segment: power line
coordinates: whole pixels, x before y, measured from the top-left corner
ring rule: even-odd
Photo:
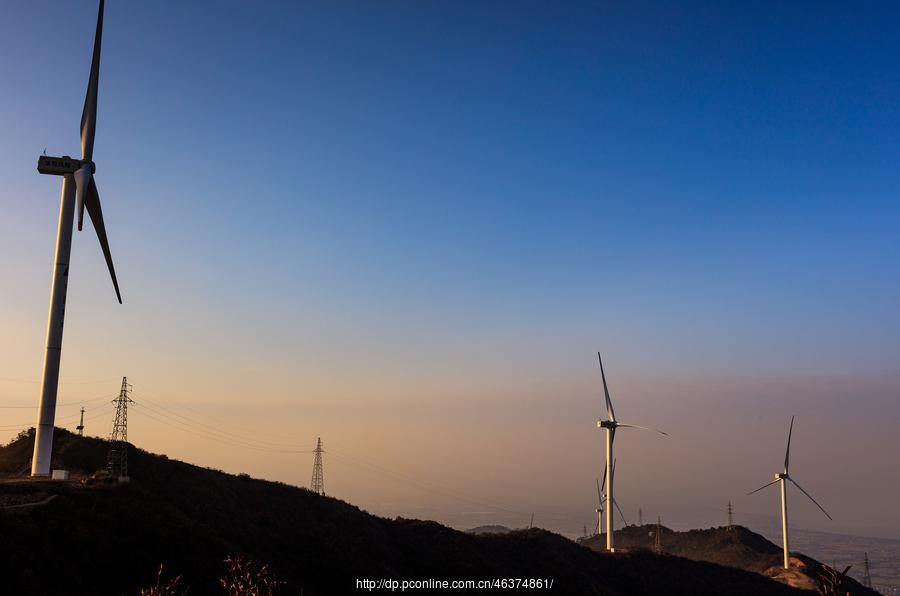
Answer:
[[[251,443],[240,436],[217,428],[215,432],[208,431],[203,427],[216,428],[200,423],[194,424],[192,419],[172,412],[171,416],[166,411],[147,403],[144,395],[136,405],[136,412],[157,422],[189,434],[231,446],[253,450],[274,453],[316,453],[316,450],[302,449],[277,449]],[[450,491],[430,486],[424,482],[407,477],[374,464],[368,463],[351,456],[332,449],[326,451],[339,460],[347,465],[386,476],[424,491],[442,495],[450,498],[485,507],[497,511],[501,511],[518,515],[528,515],[524,511],[498,505],[460,495]],[[572,521],[568,518],[543,514],[542,517],[565,522]]]
[[[139,397],[138,411],[159,422],[185,432],[224,444],[259,451],[274,453],[315,453],[315,451],[292,444],[267,441],[251,438],[210,425],[176,412],[152,400],[142,393]],[[443,494],[458,499],[459,495],[453,493],[454,489],[449,489],[427,484],[381,466],[332,448],[322,451],[337,456],[343,463],[398,478],[421,489]],[[523,514],[523,512],[510,506],[498,507],[481,501],[463,497],[468,502],[512,513]],[[541,514],[547,518],[551,518],[557,521],[570,521],[569,518]],[[531,507],[533,503],[523,503],[526,507]],[[149,389],[146,385],[137,385]],[[164,420],[156,416],[162,416]]]
[[[241,435],[232,431],[221,431],[240,438],[252,440],[279,447],[301,448],[303,447],[290,442],[291,439],[285,439],[286,442],[261,441],[245,435]],[[203,420],[216,418],[208,412],[202,412],[183,404],[177,404],[173,403],[169,406],[183,408],[203,417]],[[159,399],[169,400],[169,398],[150,388],[144,384],[140,384],[139,387],[150,392]],[[205,426],[209,428],[216,429],[216,427],[196,420],[174,412],[173,413],[194,423]],[[149,400],[161,407],[166,407],[157,401]],[[267,429],[267,436],[277,437],[273,435]],[[143,401],[147,399],[145,395],[141,393]],[[227,425],[228,423],[219,419],[220,423]]]
[[[173,411],[141,394],[139,398],[138,411],[156,421],[185,432],[224,444],[253,450],[277,453],[315,453],[315,451],[284,443],[279,443],[250,438],[207,424]],[[422,489],[456,498],[460,497],[450,489],[432,486],[381,466],[341,452],[333,447],[322,453],[330,453],[349,465],[359,467],[402,480]],[[478,500],[462,497],[466,502],[522,515],[522,511],[506,506],[501,508]],[[570,519],[544,515],[559,521],[568,521]]]
[[[100,384],[109,383],[118,379],[113,378],[112,379],[108,379],[93,381],[59,381],[58,384],[63,385],[77,385]],[[0,376],[0,381],[36,384],[41,382],[41,380],[33,380],[21,379],[3,376]]]
[[[225,438],[239,442],[264,447],[268,447],[281,448],[274,451],[289,452],[297,452],[298,448],[304,452],[308,451],[305,447],[295,444],[281,443],[257,439],[222,429],[194,419],[174,411],[169,408],[150,399],[145,394],[140,394],[139,398],[144,405],[149,405],[156,410],[158,414],[171,418],[175,421],[195,428],[202,428],[206,432],[210,434],[219,435]]]
[[[270,453],[316,453],[316,451],[293,444],[261,440],[236,433],[202,422],[174,411],[170,408],[149,398],[142,392],[138,397],[135,411],[159,423],[189,434],[230,446]],[[330,454],[342,463],[374,473],[383,475],[418,489],[494,510],[523,516],[529,514],[512,506],[495,504],[459,494],[453,489],[449,489],[408,476],[339,451],[332,448],[321,452]],[[571,518],[541,513],[541,516],[556,521],[571,522]],[[138,385],[160,397],[165,397],[142,384]],[[534,504],[526,503],[529,507]]]
[[[157,422],[187,433],[203,438],[231,446],[259,451],[275,453],[316,453],[316,450],[276,449],[250,444],[241,440],[236,440],[229,437],[238,436],[230,433],[217,435],[182,420],[169,415],[164,411],[145,403],[145,398],[141,398],[140,402],[136,404],[136,412]],[[347,465],[390,477],[395,480],[424,491],[437,494],[494,510],[520,515],[528,515],[523,511],[494,504],[460,495],[449,491],[440,489],[418,480],[409,478],[375,465],[358,460],[352,456],[329,449],[328,453]],[[541,514],[542,517],[549,518],[558,521],[569,522],[570,518]],[[219,429],[218,433],[226,433]],[[182,416],[186,420],[191,420]],[[323,448],[322,453],[326,452]]]
[[[270,453],[288,453],[292,454],[305,453],[313,453],[312,449],[278,449],[256,444],[240,439],[236,439],[226,434],[216,434],[203,428],[181,420],[160,409],[144,403],[142,399],[136,406],[135,412],[163,424],[189,434],[230,446]]]
[[[6,431],[29,428],[35,426],[35,421],[31,421],[18,423],[19,424],[0,425],[0,431],[6,430]],[[55,418],[54,425],[64,422],[72,421],[80,415],[76,412],[68,415]]]
[[[110,393],[98,397],[81,400],[61,402],[57,402],[57,407],[63,407],[84,404],[114,397],[117,393]],[[39,405],[5,405],[0,407],[0,409],[37,409]]]

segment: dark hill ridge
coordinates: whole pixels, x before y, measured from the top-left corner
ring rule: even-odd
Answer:
[[[28,508],[0,509],[0,575],[4,594],[137,594],[139,587],[153,585],[158,564],[163,563],[168,574],[182,574],[192,594],[220,593],[216,581],[223,573],[222,559],[238,553],[269,564],[278,577],[289,582],[283,593],[310,595],[364,593],[356,588],[356,578],[427,579],[554,578],[554,593],[571,595],[590,594],[797,594],[802,593],[755,573],[638,550],[613,556],[596,553],[557,535],[539,529],[475,536],[453,530],[431,521],[378,518],[344,502],[295,487],[201,468],[131,447],[129,455],[132,483],[119,485],[24,480],[21,467],[32,456],[33,432],[0,449],[0,505],[42,500],[57,495],[50,503]],[[108,442],[56,429],[53,467],[86,474],[104,468]]]
[[[822,564],[814,559],[798,553],[790,553],[797,563],[801,573],[784,573],[782,548],[760,535],[742,526],[735,526],[731,529],[721,527],[680,532],[661,526],[661,544],[665,553],[697,561],[705,561],[767,575],[796,585],[805,583],[811,586],[822,570]],[[636,550],[650,550],[654,543],[655,524],[641,526],[631,525],[616,531],[616,546]],[[849,594],[866,596],[878,594],[849,577],[845,581],[845,589]],[[580,542],[592,549],[600,551],[605,544],[605,538],[595,536]]]

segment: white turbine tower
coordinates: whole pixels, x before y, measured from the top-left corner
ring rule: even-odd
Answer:
[[[73,219],[76,211],[78,231],[82,229],[84,209],[86,209],[96,232],[109,270],[119,303],[121,298],[107,238],[98,191],[93,176],[96,169],[92,160],[97,110],[99,68],[104,2],[100,0],[90,74],[81,122],[81,142],[82,158],[40,156],[38,162],[38,171],[43,174],[63,176],[53,278],[52,282],[46,346],[32,466],[32,476],[47,476],[50,471],[65,305],[71,247]]]
[[[613,506],[618,507],[614,497],[615,460],[613,454],[613,446],[616,429],[622,427],[649,430],[668,436],[665,432],[652,428],[618,422],[614,412],[603,367],[601,354],[598,352],[605,397],[607,413],[607,420],[597,419],[597,427],[606,429],[606,461],[605,468],[609,471],[607,489],[607,505],[605,511],[607,526],[607,548],[610,552],[614,552],[614,527]]]
[[[783,473],[775,473],[775,480],[749,493],[751,495],[780,481],[781,495],[781,504],[783,539],[783,565],[785,569],[789,569],[789,545],[788,522],[787,504],[786,481],[790,481],[806,496],[831,520],[831,516],[826,512],[822,506],[789,475],[789,463],[790,445],[794,418],[792,415],[789,431]]]

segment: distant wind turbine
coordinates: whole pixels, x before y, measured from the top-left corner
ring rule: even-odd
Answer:
[[[598,514],[597,529],[596,533],[598,536],[603,534],[603,524],[604,498],[601,487],[601,483],[599,479],[596,479],[597,483],[598,507],[594,510]],[[604,468],[603,482],[602,485],[605,486],[607,469]]]
[[[607,548],[610,552],[614,552],[614,526],[613,505],[618,509],[618,505],[614,497],[615,460],[613,456],[613,446],[616,429],[622,427],[649,430],[668,436],[665,432],[647,427],[621,423],[616,419],[608,388],[600,352],[597,353],[600,365],[605,397],[607,413],[607,420],[597,419],[597,427],[606,429],[606,460],[605,469],[610,471],[607,482],[607,499],[608,505],[605,510],[607,529]]]
[[[603,530],[603,519],[604,505],[607,501],[606,497],[603,493],[601,488],[606,486],[607,471],[605,467],[604,468],[603,482],[597,480],[598,502],[598,506],[594,511],[598,513],[597,534],[602,536]],[[619,513],[624,525],[628,525],[623,513],[617,502],[614,499],[613,505]],[[612,469],[614,475],[616,463],[614,458]]]
[[[81,142],[82,158],[39,156],[38,171],[42,174],[63,176],[55,259],[47,332],[47,338],[32,466],[32,476],[47,476],[50,470],[64,317],[74,216],[77,211],[77,229],[82,230],[84,210],[88,212],[99,240],[119,303],[122,302],[105,229],[98,190],[93,177],[96,169],[92,158],[96,125],[100,56],[104,5],[104,1],[100,0],[89,80],[81,122]]]
[[[789,467],[789,459],[792,430],[794,418],[792,415],[789,431],[783,473],[775,473],[775,480],[749,493],[751,495],[778,482],[781,482],[781,505],[783,536],[783,565],[785,569],[789,569],[789,544],[786,481],[790,481],[806,496],[831,520],[831,517],[818,502],[793,479],[788,473]]]

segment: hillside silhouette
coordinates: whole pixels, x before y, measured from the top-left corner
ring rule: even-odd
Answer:
[[[724,527],[697,529],[681,532],[660,525],[661,546],[664,553],[696,561],[710,562],[762,574],[797,587],[815,589],[816,579],[823,570],[823,564],[808,556],[792,552],[792,570],[783,570],[783,548],[745,527],[736,525],[731,528]],[[616,546],[632,550],[650,550],[654,546],[656,525],[650,524],[642,526],[631,525],[616,531]],[[845,593],[867,596],[878,593],[865,587],[851,577],[846,577],[844,585]],[[594,550],[601,551],[605,544],[605,537],[594,536],[579,542]]]
[[[159,564],[164,564],[164,575],[181,575],[191,594],[220,594],[216,579],[222,576],[224,558],[238,554],[269,565],[277,578],[288,583],[281,593],[311,595],[367,593],[356,588],[356,578],[426,579],[554,578],[554,594],[797,594],[802,593],[753,572],[672,556],[660,556],[641,549],[613,556],[595,552],[558,535],[540,529],[520,530],[503,534],[469,535],[430,521],[379,518],[335,498],[320,496],[305,489],[191,465],[129,447],[130,484],[83,483],[79,480],[105,467],[108,442],[56,429],[53,467],[73,471],[71,481],[30,480],[25,477],[33,446],[33,432],[23,434],[0,450],[0,569],[4,594],[137,594],[140,588],[154,584]],[[7,506],[37,502],[41,505],[12,508]]]

